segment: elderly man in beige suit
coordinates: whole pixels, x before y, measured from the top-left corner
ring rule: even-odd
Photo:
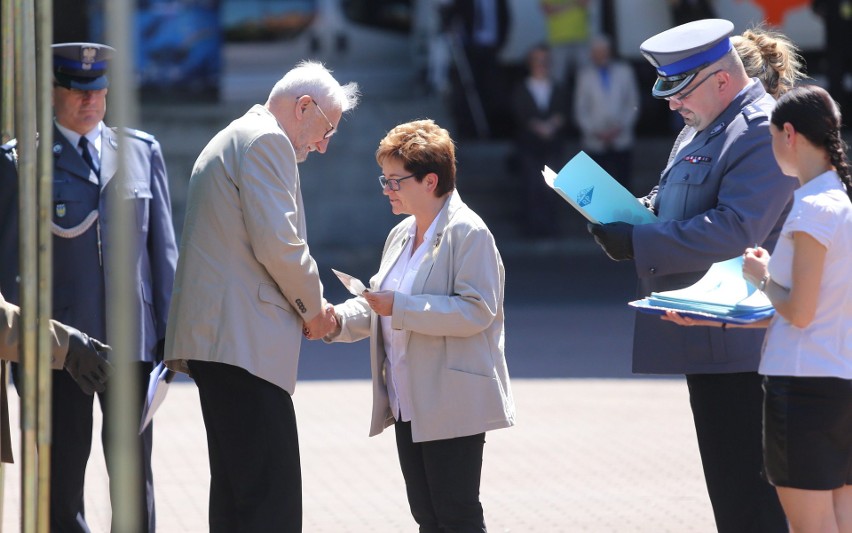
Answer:
[[[85,393],[90,395],[103,391],[112,367],[102,354],[110,348],[74,328],[55,321],[50,321],[50,338],[53,369],[65,368]],[[18,361],[20,337],[20,310],[17,306],[6,301],[0,292],[0,415],[0,462],[12,462],[12,456],[6,387],[7,382],[5,361]]]
[[[208,441],[211,476],[209,523],[211,532],[301,532],[302,511],[300,462],[295,416],[291,396],[294,390],[303,328],[323,335],[335,326],[334,315],[324,300],[316,264],[308,249],[298,166],[313,150],[324,154],[343,113],[358,105],[358,87],[353,82],[342,87],[321,64],[305,61],[294,68],[275,84],[265,105],[256,105],[217,134],[198,157],[190,181],[186,215],[167,330],[165,357],[169,368],[191,374],[198,387]]]

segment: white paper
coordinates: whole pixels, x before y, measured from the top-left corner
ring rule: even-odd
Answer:
[[[367,290],[364,284],[358,278],[334,269],[332,269],[333,272],[350,293],[356,296],[361,296]]]
[[[145,429],[151,422],[156,411],[159,407],[165,397],[170,383],[175,375],[174,371],[167,368],[162,361],[152,369],[149,379],[149,383],[139,429],[139,434],[142,434]]]

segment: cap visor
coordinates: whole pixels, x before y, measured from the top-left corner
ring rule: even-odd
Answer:
[[[73,76],[61,73],[55,73],[54,75],[57,85],[70,89],[89,91],[104,89],[108,87],[108,79],[106,75],[94,77],[87,77]]]
[[[694,72],[684,76],[670,77],[658,77],[652,89],[652,95],[656,98],[660,98],[660,99],[672,96],[685,89],[695,77],[698,72]]]

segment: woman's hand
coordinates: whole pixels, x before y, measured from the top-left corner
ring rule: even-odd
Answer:
[[[391,316],[392,314],[394,301],[395,291],[380,291],[376,292],[368,291],[362,295],[367,301],[371,309],[380,316]]]
[[[722,324],[716,321],[701,319],[696,319],[682,315],[674,311],[667,310],[665,314],[660,317],[663,320],[669,321],[682,326],[700,326],[721,327]]]
[[[768,273],[768,264],[770,255],[768,251],[761,247],[747,248],[743,255],[743,277],[757,288],[761,281]]]

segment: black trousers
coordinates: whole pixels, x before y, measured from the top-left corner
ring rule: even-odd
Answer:
[[[291,397],[286,391],[236,366],[211,362],[189,361],[189,368],[199,390],[201,407],[207,434],[211,479],[209,507],[209,524],[211,533],[253,532],[264,533],[273,532],[286,533],[302,531],[302,493],[300,460],[295,412]]]
[[[53,372],[51,472],[50,497],[50,532],[90,532],[85,520],[84,499],[84,482],[86,469],[91,450],[93,425],[93,406],[94,396],[85,395],[66,371],[57,370]],[[154,532],[156,527],[153,479],[151,460],[153,437],[153,422],[139,438],[138,473],[141,482],[138,514],[141,520],[137,532]],[[108,383],[105,393],[99,393],[98,397],[103,414],[102,439],[106,464],[108,472],[113,472],[113,452],[108,439],[110,410],[109,402],[110,388]],[[135,375],[134,397],[139,401],[139,414],[147,391],[149,375],[154,363],[132,363]],[[110,482],[110,493],[114,496],[116,488]],[[139,416],[133,420],[134,424],[139,424]]]
[[[485,439],[485,433],[451,439],[413,443],[410,422],[396,422],[395,429],[397,446],[402,473],[405,480],[408,499],[411,511],[421,533],[453,532],[458,533],[486,532],[482,507],[479,498],[482,461]]]
[[[719,533],[784,533],[788,531],[786,519],[774,488],[767,482],[763,473],[762,430],[762,413],[763,395],[760,376],[756,372],[743,373],[690,375],[686,376],[705,478]]]

